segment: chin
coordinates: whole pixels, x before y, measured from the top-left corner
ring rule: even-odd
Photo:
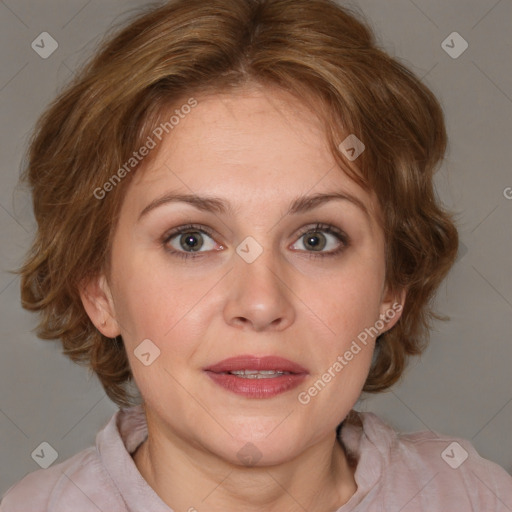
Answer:
[[[270,466],[288,462],[296,457],[308,447],[304,443],[304,436],[290,431],[290,426],[285,427],[286,420],[278,427],[275,421],[271,429],[264,428],[264,433],[254,433],[254,424],[251,432],[246,430],[227,430],[233,435],[223,447],[218,455],[233,464],[244,466]],[[220,439],[215,446],[211,446],[215,452],[219,452],[222,441]]]

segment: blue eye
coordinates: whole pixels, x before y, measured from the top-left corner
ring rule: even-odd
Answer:
[[[323,257],[336,255],[343,251],[349,244],[348,236],[344,232],[333,226],[322,224],[317,224],[316,226],[308,228],[300,235],[299,239],[302,240],[302,245],[311,257]]]
[[[203,226],[188,225],[177,228],[166,235],[163,241],[166,248],[170,253],[178,256],[184,258],[192,257],[193,259],[200,256],[193,253],[205,252],[211,250],[215,250],[215,243],[212,237],[212,233],[208,229]],[[204,239],[209,237],[210,241]],[[201,251],[204,247],[206,249]]]
[[[213,238],[213,232],[205,226],[197,225],[186,225],[177,228],[165,234],[162,240],[163,247],[171,254],[183,258],[202,258],[207,252],[224,249],[223,245],[218,245]],[[296,242],[292,248],[298,251],[307,253],[311,257],[321,257],[334,256],[342,252],[349,244],[349,238],[344,232],[333,226],[324,224],[316,224],[305,229],[299,237],[302,242],[302,250],[294,246],[300,242]]]

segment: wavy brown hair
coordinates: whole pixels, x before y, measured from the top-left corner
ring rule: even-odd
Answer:
[[[129,24],[105,41],[93,57],[40,118],[30,144],[24,178],[31,188],[38,231],[21,272],[22,307],[40,312],[38,335],[45,339],[61,339],[64,353],[76,362],[84,363],[98,376],[108,396],[121,407],[135,402],[128,389],[133,379],[122,340],[104,337],[87,317],[78,291],[85,280],[109,271],[111,243],[124,193],[140,164],[99,200],[93,193],[103,186],[146,140],[151,131],[163,120],[163,115],[186,99],[206,93],[225,92],[252,83],[284,89],[312,107],[322,121],[334,157],[353,179],[367,190],[373,190],[379,199],[386,242],[386,282],[392,291],[407,290],[407,297],[399,323],[377,338],[374,360],[363,391],[384,391],[401,377],[409,355],[422,353],[433,318],[441,318],[431,309],[433,295],[455,260],[459,238],[450,213],[438,203],[432,177],[445,152],[446,136],[442,110],[434,95],[407,68],[377,47],[372,32],[359,17],[329,0],[174,0],[138,14]],[[349,134],[355,134],[367,147],[352,163],[337,146]]]

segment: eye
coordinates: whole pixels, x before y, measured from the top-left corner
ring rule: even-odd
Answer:
[[[304,250],[310,253],[319,253],[310,256],[332,256],[337,254],[344,250],[349,244],[348,236],[342,231],[332,225],[317,224],[316,226],[306,228],[299,237],[300,242],[296,242],[292,248],[299,250]],[[295,247],[298,244],[303,247]]]
[[[199,257],[193,253],[205,252],[217,249],[223,249],[223,247],[217,244],[213,239],[213,235],[209,229],[204,226],[186,225],[175,229],[165,235],[162,241],[165,248],[171,253],[184,258],[191,257]]]
[[[167,252],[182,258],[200,258],[207,252],[225,249],[215,242],[213,232],[205,226],[197,225],[185,225],[174,229],[164,235],[161,242]],[[349,238],[345,233],[332,225],[318,224],[305,228],[299,238],[300,242],[296,242],[291,248],[300,251],[304,251],[311,257],[325,257],[340,254],[349,244]],[[299,244],[303,247],[295,247]]]

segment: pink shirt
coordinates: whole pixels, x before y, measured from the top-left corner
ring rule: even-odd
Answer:
[[[469,441],[444,437],[428,431],[406,434],[397,433],[372,413],[358,413],[363,425],[345,424],[341,431],[341,438],[346,448],[358,458],[355,480],[359,489],[338,512],[512,512],[512,477],[498,465],[480,457]],[[8,512],[172,512],[147,483],[138,471],[131,456],[147,436],[146,419],[141,405],[118,411],[96,436],[96,446],[88,448],[63,462],[46,469],[33,472],[9,489],[0,503],[0,511]]]

